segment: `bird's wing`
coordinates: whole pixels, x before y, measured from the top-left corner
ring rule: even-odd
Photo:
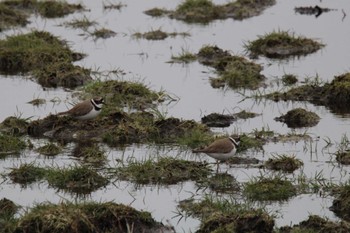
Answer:
[[[90,102],[90,100],[86,100],[86,101],[79,103],[73,107],[73,108],[68,111],[67,112],[67,113],[72,115],[73,116],[80,116],[85,114],[90,111],[93,107],[91,104],[86,104]]]

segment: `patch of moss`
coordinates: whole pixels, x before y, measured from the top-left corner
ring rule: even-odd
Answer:
[[[145,14],[153,17],[160,17],[168,14],[169,12],[168,10],[161,8],[156,8],[158,7],[154,8],[144,11]]]
[[[197,56],[194,54],[188,51],[184,51],[184,50],[177,56],[171,56],[171,61],[168,63],[190,63],[197,60]]]
[[[13,217],[13,215],[17,212],[18,208],[18,207],[15,203],[10,200],[6,198],[2,198],[0,201],[0,219],[5,219],[9,217]],[[1,227],[1,222],[0,225]]]
[[[261,176],[252,180],[245,184],[244,190],[244,194],[250,199],[258,201],[279,201],[286,200],[295,195],[296,195],[296,189],[291,182],[287,180],[280,177],[265,178]]]
[[[49,64],[41,69],[37,69],[33,71],[33,75],[38,79],[38,83],[45,87],[55,87],[60,86],[72,88],[78,87],[83,85],[92,80],[90,74],[90,70],[83,68],[79,66],[76,66],[71,63],[63,62],[54,62],[56,63]]]
[[[33,31],[33,32],[26,34],[7,37],[7,40],[0,40],[0,71],[8,73],[25,73],[31,71],[33,72],[35,78],[39,78],[39,82],[51,84],[49,86],[66,85],[66,87],[73,87],[92,80],[87,71],[77,66],[72,65],[71,63],[82,56],[71,51],[66,44],[48,32],[38,31]]]
[[[14,135],[22,135],[27,133],[27,128],[29,124],[28,119],[25,119],[13,116],[9,116],[11,117],[8,117],[0,123],[0,131],[3,132]]]
[[[75,28],[73,29],[79,28],[85,31],[87,31],[88,28],[97,24],[97,23],[98,22],[89,20],[85,15],[83,18],[79,19],[74,19],[69,22],[65,22],[64,25],[70,27]]]
[[[184,32],[182,33],[175,32],[169,33],[165,32],[160,29],[156,29],[158,30],[153,30],[148,32],[142,33],[135,33],[131,36],[137,39],[143,38],[149,40],[163,40],[170,36],[173,37],[175,37],[179,35],[185,37],[189,36],[189,33]]]
[[[85,92],[90,95],[95,96],[104,96],[106,103],[108,103],[103,109],[102,116],[110,113],[115,112],[116,109],[128,106],[129,107],[135,109],[146,109],[150,107],[155,107],[154,103],[158,103],[164,101],[167,97],[165,93],[161,91],[157,92],[151,90],[145,85],[141,83],[137,82],[132,82],[112,80],[104,81],[105,82],[99,81],[93,82],[83,87]]]
[[[262,149],[262,147],[265,143],[265,140],[261,138],[255,137],[251,137],[245,134],[244,134],[240,136],[240,143],[237,149],[237,152],[240,152],[245,151],[249,149]]]
[[[218,5],[214,4],[211,0],[185,0],[173,11],[156,8],[150,10],[145,12],[146,14],[159,17],[165,15],[175,19],[182,20],[188,23],[195,23],[206,24],[214,20],[231,18],[235,19],[240,20],[254,16],[258,15],[266,8],[275,4],[275,0],[264,1],[248,0],[240,0],[222,5]]]
[[[70,4],[64,1],[35,1],[36,3],[36,8],[41,16],[48,18],[53,18],[62,17],[69,14],[74,13],[74,12],[80,10],[78,11],[84,10],[84,7],[80,4]]]
[[[93,37],[98,38],[106,39],[112,37],[114,37],[117,33],[109,29],[103,28],[99,29],[97,29],[93,32],[91,34]]]
[[[330,206],[330,210],[334,212],[337,216],[347,221],[350,221],[350,183],[349,185],[348,183],[341,186],[335,191],[334,196],[335,194],[335,200],[334,198],[331,208]]]
[[[23,185],[27,185],[34,182],[38,181],[44,178],[45,176],[45,170],[46,169],[35,166],[33,163],[23,164],[22,164],[17,168],[12,168],[10,173],[8,174],[10,178],[13,182],[18,183]]]
[[[19,152],[26,147],[26,144],[21,138],[14,136],[0,133],[0,155],[4,155],[20,153]]]
[[[197,186],[201,188],[205,188],[209,187],[212,190],[219,193],[235,193],[239,191],[240,191],[240,185],[238,181],[232,176],[228,174],[222,173],[216,173],[216,174],[210,177],[206,177],[202,180],[197,181]]]
[[[30,22],[26,19],[28,19],[28,15],[21,11],[14,9],[11,8],[2,3],[0,3],[0,16],[1,14],[0,23],[0,32],[8,29],[15,26],[24,26],[28,23]]]
[[[46,203],[36,205],[29,211],[19,219],[15,232],[50,232],[54,233],[67,232],[129,232],[131,225],[134,232],[161,232],[164,226],[154,220],[149,212],[139,211],[129,206],[118,204],[111,202],[100,203],[92,202],[87,202],[79,204],[67,203],[63,202],[58,204]]]
[[[27,103],[34,105],[32,106],[38,106],[42,105],[46,103],[46,100],[44,99],[38,98],[36,98],[32,100]]]
[[[51,186],[71,192],[79,194],[88,194],[108,184],[108,179],[97,173],[97,172],[86,166],[75,166],[68,168],[61,168],[51,169],[47,171],[46,178],[50,186]]]
[[[208,176],[211,170],[208,168],[207,164],[204,164],[197,162],[181,160],[177,160],[172,158],[160,158],[156,161],[149,159],[143,162],[135,161],[129,162],[128,166],[117,168],[117,175],[120,179],[127,180],[134,182],[138,184],[157,184],[170,185],[189,180],[198,180]]]
[[[226,200],[214,200],[211,198],[206,197],[203,201],[196,202],[192,199],[181,201],[179,205],[180,209],[187,213],[186,215],[199,217],[201,220],[201,224],[197,232],[205,233],[214,232],[260,232],[267,233],[272,232],[274,225],[274,219],[261,209],[253,209],[243,205],[234,204]]]
[[[275,118],[276,121],[280,121],[286,123],[288,127],[294,128],[305,127],[311,127],[317,125],[320,119],[320,117],[315,113],[306,110],[301,108],[297,108],[287,112],[286,114]]]
[[[97,165],[102,165],[106,163],[107,161],[107,157],[104,150],[100,148],[99,144],[94,143],[87,141],[89,142],[82,142],[77,145],[76,146],[71,154],[75,157],[82,159],[83,162],[88,164]]]
[[[236,119],[237,118],[232,115],[227,115],[216,113],[210,113],[212,114],[205,115],[205,116],[201,118],[201,122],[209,127],[229,127],[232,123],[232,122],[236,120]]]
[[[269,58],[284,58],[294,56],[306,55],[315,52],[325,46],[324,45],[314,40],[302,37],[297,37],[287,31],[280,31],[276,32],[274,31],[258,38],[258,39],[254,41],[250,41],[245,45],[246,49],[250,52],[253,57],[255,57],[259,55],[263,55]]]
[[[76,11],[80,11],[84,10],[84,7],[80,4],[70,4],[65,1],[53,1],[31,0],[6,0],[2,2],[4,3],[3,4],[9,7],[19,9],[17,10],[25,11],[29,13],[39,13],[42,17],[51,18],[63,17],[64,16],[75,12]]]
[[[285,226],[280,228],[276,230],[276,233],[330,233],[349,232],[350,230],[350,225],[349,223],[344,221],[338,222],[331,221],[329,220],[316,215],[310,215],[307,220],[303,221],[298,224],[292,226]]]
[[[240,119],[244,119],[253,118],[259,115],[261,115],[253,112],[248,112],[244,110],[241,110],[243,111],[233,114],[233,115]]]
[[[240,56],[233,56],[227,51],[222,50],[216,46],[208,46],[208,45],[201,48],[197,55],[200,63],[211,66],[215,68],[219,76],[215,82],[220,83],[226,83],[230,87],[234,89],[239,88],[245,88],[254,89],[258,88],[265,79],[265,77],[260,73],[263,69],[261,65],[249,61],[245,58]]]
[[[350,163],[350,151],[339,151],[337,152],[336,153],[336,158],[337,162],[338,162],[345,165],[349,165]]]
[[[297,79],[296,75],[292,74],[284,74],[282,77],[282,81],[284,85],[288,85],[287,86],[296,84],[298,81],[298,77]]]
[[[304,163],[300,160],[295,158],[295,156],[282,155],[278,155],[276,156],[272,156],[274,157],[269,159],[265,162],[265,166],[270,169],[275,170],[281,170],[287,172],[292,172],[300,168],[303,164]]]
[[[48,156],[54,156],[60,153],[61,153],[62,149],[54,143],[47,143],[47,144],[38,148],[37,147],[37,151],[41,154]]]

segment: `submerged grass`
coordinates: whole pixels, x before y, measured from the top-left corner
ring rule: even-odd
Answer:
[[[201,223],[198,232],[204,233],[215,232],[260,232],[265,233],[272,232],[274,225],[274,221],[272,217],[267,214],[263,209],[254,209],[248,206],[234,203],[226,199],[220,200],[205,195],[205,198],[198,202],[192,199],[185,200],[180,202],[179,208],[186,213],[186,216],[193,216],[201,219]]]
[[[104,186],[108,184],[109,181],[104,177],[92,169],[85,166],[74,166],[67,168],[42,168],[37,166],[32,163],[27,164],[23,164],[17,168],[12,168],[10,173],[8,174],[12,181],[18,183],[25,185],[38,181],[43,180],[47,180],[50,186],[67,191],[78,194],[87,194]]]
[[[92,169],[86,166],[73,166],[68,168],[61,168],[51,169],[47,170],[46,178],[50,186],[51,186],[71,192],[79,194],[88,194],[108,184],[108,179],[104,177]]]
[[[269,177],[259,176],[261,177],[253,178],[252,180],[245,184],[244,193],[249,199],[259,201],[281,201],[286,200],[295,195],[296,195],[297,191],[291,182],[284,178],[277,176],[273,177]]]
[[[172,158],[167,158],[163,157],[165,158],[160,158],[156,161],[150,159],[143,161],[135,161],[129,162],[128,166],[121,167],[116,170],[117,175],[120,179],[127,180],[134,182],[138,184],[153,184],[170,185],[189,180],[198,180],[207,177],[211,171],[207,164],[203,164],[198,162],[179,160]]]
[[[15,26],[25,26],[25,25],[30,22],[26,19],[29,17],[28,14],[25,13],[16,9],[11,8],[0,2],[0,16],[1,14],[0,23],[0,32],[8,29]]]
[[[299,159],[296,159],[295,156],[289,156],[284,154],[282,155],[276,155],[269,159],[265,162],[265,166],[270,169],[275,170],[281,170],[287,172],[292,172],[298,169],[302,166],[303,166],[303,162]]]
[[[47,144],[38,148],[37,147],[37,151],[41,154],[48,156],[54,156],[60,153],[61,153],[62,150],[61,147],[57,146],[55,143],[49,142],[50,143],[45,143]]]
[[[18,183],[23,185],[27,185],[34,182],[38,181],[44,178],[45,177],[46,169],[35,166],[33,163],[28,163],[26,164],[22,164],[17,168],[12,168],[10,173],[8,174],[10,178],[13,182]]]
[[[0,155],[4,155],[20,153],[19,152],[26,147],[26,143],[19,137],[11,135],[5,134],[0,133]]]

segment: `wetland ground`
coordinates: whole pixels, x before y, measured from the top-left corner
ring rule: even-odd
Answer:
[[[63,209],[74,216],[72,209],[81,208],[83,222],[82,227],[94,225],[99,219],[83,211],[98,208],[104,214],[115,213],[116,209],[132,207],[127,219],[132,222],[134,216],[141,216],[143,226],[158,227],[162,224],[173,226],[176,232],[209,232],[217,229],[218,222],[225,227],[220,230],[235,229],[242,232],[248,229],[254,232],[293,232],[291,227],[308,232],[319,230],[310,228],[349,230],[347,201],[350,169],[346,157],[349,147],[350,109],[331,105],[339,99],[341,105],[349,99],[348,95],[320,101],[320,94],[347,93],[350,48],[349,41],[350,8],[346,1],[270,1],[259,10],[252,13],[242,11],[239,18],[234,5],[221,0],[216,1],[190,0],[200,14],[200,6],[207,6],[215,20],[203,19],[199,14],[198,21],[187,18],[194,13],[188,10],[185,16],[177,12],[184,1],[156,0],[149,1],[129,0],[116,3],[95,1],[69,1],[76,9],[67,8],[69,13],[49,16],[50,9],[35,1],[26,1],[31,7],[6,26],[0,21],[0,40],[41,31],[62,39],[64,43],[48,38],[56,43],[72,50],[73,54],[61,55],[33,71],[23,70],[0,70],[1,122],[13,115],[28,122],[16,122],[15,127],[1,127],[0,196],[0,227],[15,222],[17,231],[29,230],[35,216]],[[214,138],[208,132],[220,135],[237,134],[244,135],[243,148],[237,155],[243,159],[220,164],[220,173],[215,175],[215,161],[205,155],[195,155],[190,152],[193,146],[207,143]],[[45,118],[50,115],[65,110],[81,98],[106,92],[110,104],[97,120],[85,125],[65,119]],[[278,56],[264,56],[264,52],[252,55],[247,50],[249,43],[278,32],[317,41],[318,49],[306,48],[307,54],[285,54],[294,50],[274,41],[264,44],[266,51],[276,54],[269,46],[278,44]],[[309,127],[288,127],[287,123],[274,120],[295,109],[304,109],[318,115],[317,123]],[[202,126],[201,119],[214,114],[232,117],[224,128]],[[250,74],[249,70],[235,70],[243,64],[253,64],[257,84],[245,86],[238,77]],[[47,124],[53,137],[43,137],[44,132],[28,135],[27,124],[34,130],[44,119],[53,119],[53,123]],[[62,71],[70,71],[69,76],[88,78],[69,86],[61,78]],[[37,78],[46,68],[52,81],[61,80],[55,85],[42,84]],[[155,8],[162,9],[167,13],[157,17],[144,13]],[[33,60],[25,59],[18,64],[2,62],[0,67],[14,67]],[[0,7],[0,12],[8,12],[8,6],[21,11],[21,6],[7,3],[6,7]],[[70,136],[68,141],[58,136],[67,135],[64,125],[77,131],[68,131]],[[283,78],[287,76],[297,77],[291,84],[286,85]],[[203,48],[209,48],[212,60],[203,56]],[[269,195],[268,190],[281,190],[281,196]],[[236,117],[241,112],[253,113],[253,117]],[[91,79],[100,81],[97,86],[85,85]],[[255,217],[259,219],[254,228],[248,228]],[[326,11],[314,13],[316,4]],[[288,98],[290,93],[298,93],[300,98]],[[301,92],[287,92],[306,85]],[[190,131],[192,142],[183,136]],[[229,216],[241,219],[242,225],[236,222]],[[66,230],[78,223],[73,222],[66,225]],[[152,138],[148,138],[147,130],[153,130]],[[218,14],[217,9],[225,10],[226,15]],[[217,59],[216,54],[224,55],[222,61]],[[249,5],[255,1],[238,1]],[[58,12],[68,7],[59,5]],[[53,154],[47,153],[46,149],[57,151]],[[129,86],[123,84],[129,82],[138,84]],[[149,94],[151,99],[140,98]],[[128,97],[118,97],[121,92]],[[110,122],[118,127],[110,128]],[[7,57],[1,54],[0,61]],[[280,170],[287,166],[286,173]],[[95,138],[91,143],[87,138]],[[15,214],[16,218],[6,218]],[[79,138],[87,141],[82,144]]]

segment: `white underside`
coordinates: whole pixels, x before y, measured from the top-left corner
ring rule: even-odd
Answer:
[[[207,153],[207,155],[215,159],[223,161],[227,160],[235,155],[236,151],[236,148],[234,148],[231,152],[227,153]]]
[[[101,111],[97,111],[94,109],[87,114],[86,115],[74,117],[77,119],[82,120],[89,120],[97,117]]]

